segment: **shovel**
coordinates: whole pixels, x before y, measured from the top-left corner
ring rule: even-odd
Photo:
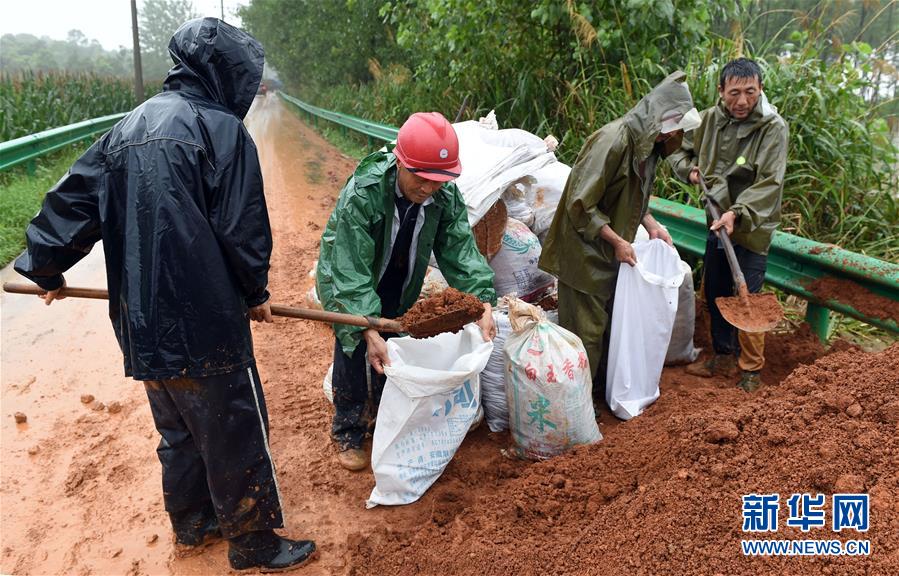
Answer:
[[[715,232],[722,243],[730,266],[737,296],[716,298],[715,302],[721,314],[726,321],[743,332],[767,332],[776,327],[783,317],[784,312],[775,295],[768,293],[750,294],[744,276],[740,267],[730,239],[725,229],[721,228]],[[705,206],[714,221],[720,219],[721,213],[717,204],[709,195],[704,179],[700,175],[700,182]]]
[[[380,332],[396,333],[405,332],[415,338],[426,338],[445,332],[457,331],[470,322],[478,320],[483,312],[483,308],[478,314],[466,309],[448,310],[440,315],[418,321],[406,322],[399,320],[354,315],[317,310],[291,307],[273,304],[270,309],[273,315],[321,322],[342,324],[374,329]],[[108,300],[108,292],[104,289],[70,287],[66,286],[60,292],[61,296],[104,300]],[[22,294],[45,295],[46,291],[35,285],[9,282],[3,284],[3,292]]]

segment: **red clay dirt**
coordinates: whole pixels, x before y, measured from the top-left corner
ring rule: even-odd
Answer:
[[[787,380],[751,396],[727,386],[697,398],[694,391],[665,391],[659,401],[636,420],[607,431],[604,441],[520,470],[496,492],[489,481],[441,497],[459,511],[449,520],[445,509],[419,526],[397,526],[394,530],[375,532],[356,541],[352,574],[676,574],[680,575],[743,574],[899,574],[899,466],[895,463],[899,444],[899,404],[895,395],[899,382],[899,343],[878,354],[840,352],[795,370]],[[833,533],[827,528],[806,534],[784,523],[775,538],[869,539],[874,552],[870,558],[742,558],[739,539],[752,537],[741,532],[741,495],[755,493],[779,493],[784,501],[791,493],[871,493],[871,527],[867,533]]]
[[[771,329],[777,325],[779,321],[783,319],[783,309],[774,294],[769,293],[749,294],[746,302],[738,296],[716,298],[716,304],[723,317],[731,324],[746,332],[763,332]]]
[[[815,280],[808,285],[808,290],[823,300],[834,300],[850,306],[869,317],[891,320],[899,324],[899,302],[890,299],[871,292],[864,287],[852,281],[830,277],[823,277]]]
[[[469,323],[480,319],[484,312],[484,306],[477,297],[450,287],[428,298],[418,301],[399,319],[405,330],[410,333],[413,337],[420,338],[428,337],[447,332],[456,333]]]
[[[899,574],[896,446],[898,414],[895,347],[878,356],[851,351],[824,358],[818,366],[801,368],[792,381],[747,395],[733,384],[688,376],[680,366],[663,371],[660,400],[641,417],[622,425],[605,411],[601,416],[602,443],[538,465],[504,458],[500,451],[512,442],[507,434],[491,434],[484,425],[470,433],[438,482],[414,505],[365,510],[364,504],[374,484],[371,472],[351,473],[337,466],[329,429],[333,410],[321,390],[335,343],[329,326],[278,317],[273,324],[254,325],[254,343],[271,423],[270,435],[284,507],[287,536],[315,538],[321,558],[296,574],[525,574],[540,566],[550,573],[663,574],[810,574]],[[46,308],[36,297],[2,296],[2,449],[0,453],[0,574],[227,574],[226,544],[216,544],[194,558],[176,559],[162,502],[160,473],[155,451],[158,440],[142,386],[122,376],[121,358],[102,302],[68,299]],[[274,237],[270,290],[275,301],[300,306],[312,281],[307,275],[318,255],[319,237],[341,186],[355,165],[310,131],[272,94],[258,100],[246,121],[259,149]],[[749,561],[732,545],[740,527],[739,493],[755,491],[828,491],[861,485],[872,494],[871,559]],[[824,352],[808,330],[797,334],[769,334],[764,381],[777,383],[801,362],[810,363]],[[103,286],[102,255],[95,251],[70,275],[71,284]],[[90,408],[93,402],[122,405],[119,414]],[[14,412],[27,413],[28,423],[15,424]]]

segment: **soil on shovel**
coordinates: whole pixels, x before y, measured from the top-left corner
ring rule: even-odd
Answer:
[[[757,332],[769,330],[783,317],[783,310],[774,294],[766,293],[762,294],[750,294],[748,306],[739,296],[717,298],[716,303],[721,313],[728,322],[748,332]]]
[[[446,332],[457,333],[467,323],[478,320],[484,312],[484,306],[476,296],[462,292],[453,288],[447,289],[428,298],[417,302],[399,319],[405,328],[416,337],[424,337],[431,336]]]

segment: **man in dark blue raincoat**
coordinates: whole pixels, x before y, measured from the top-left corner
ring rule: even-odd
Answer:
[[[280,497],[269,447],[267,413],[253,353],[249,320],[272,321],[267,286],[272,241],[256,147],[242,122],[250,107],[263,73],[264,49],[253,37],[215,18],[194,19],[179,27],[168,47],[175,64],[165,80],[164,91],[133,110],[78,159],[46,197],[42,208],[27,229],[27,251],[15,262],[15,269],[46,290],[45,303],[64,297],[64,273],[102,239],[105,253],[110,317],[124,356],[125,375],[144,381],[155,423],[162,438],[157,451],[162,467],[164,497],[179,549],[191,550],[222,537],[229,539],[229,560],[234,569],[285,569],[298,566],[314,555],[314,542],[287,540],[272,531],[283,526]]]

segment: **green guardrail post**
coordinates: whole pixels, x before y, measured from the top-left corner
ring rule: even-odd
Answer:
[[[26,171],[29,176],[35,176],[36,172],[36,161],[32,158],[26,162]]]
[[[805,318],[812,330],[818,337],[822,343],[826,342],[829,335],[830,323],[830,310],[822,306],[809,302],[808,301]]]

